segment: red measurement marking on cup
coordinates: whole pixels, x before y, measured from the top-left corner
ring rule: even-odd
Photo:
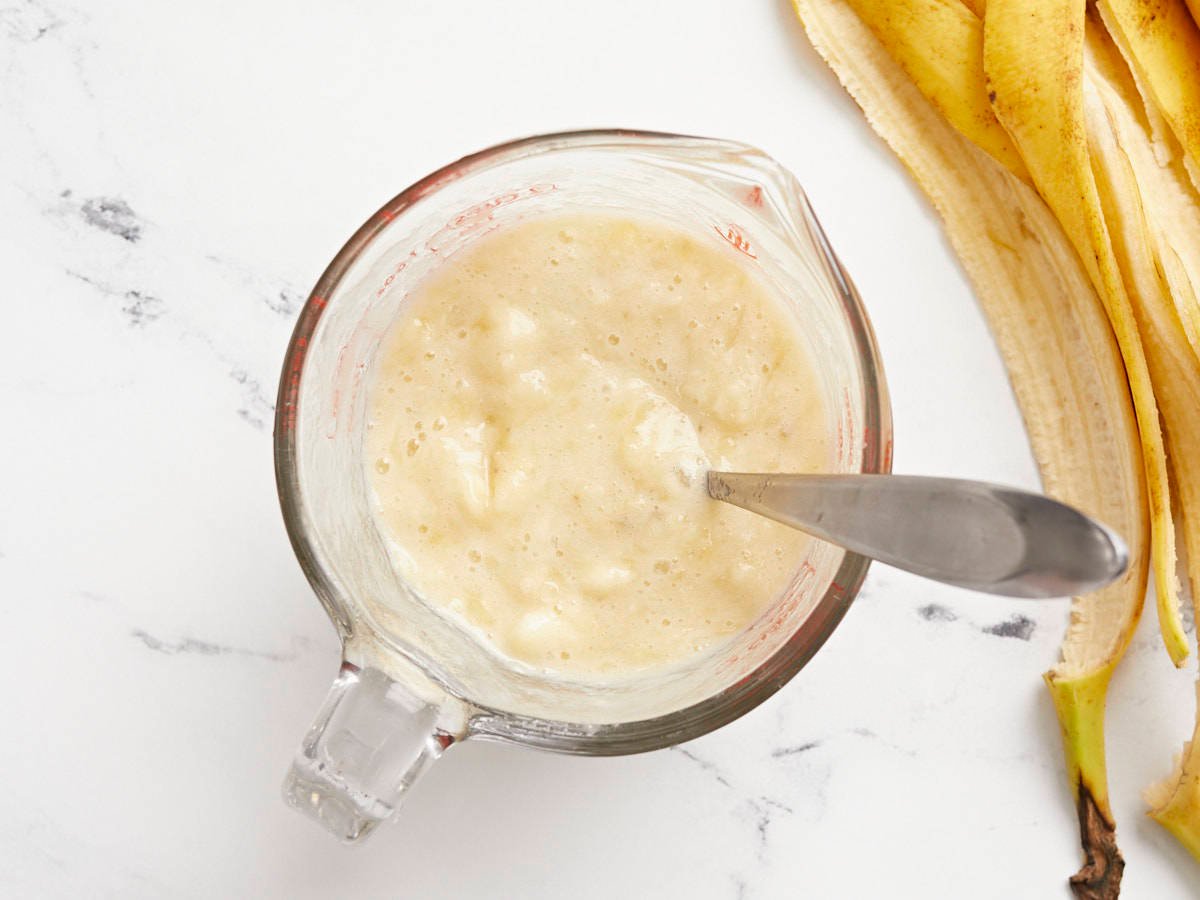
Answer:
[[[340,348],[336,363],[331,394],[330,425],[325,435],[327,439],[335,439],[341,402],[341,391],[340,380],[344,365],[346,355],[349,349],[349,345],[345,344]]]
[[[302,368],[309,342],[307,336],[298,336],[289,361],[286,377],[286,391],[283,404],[283,427],[285,431],[294,431],[296,423],[298,393]],[[312,295],[308,304],[312,311],[319,313],[326,304],[325,297],[318,295]]]
[[[752,250],[750,242],[745,236],[741,228],[733,223],[729,223],[725,231],[722,231],[720,227],[716,225],[713,226],[715,231],[735,249],[753,259],[757,259],[757,255]]]
[[[467,166],[462,161],[454,167],[440,172],[430,176],[408,189],[405,194],[408,200],[408,205],[412,205],[415,201],[434,192],[444,186],[461,178],[466,174]]]
[[[352,380],[352,406],[356,406],[362,383],[367,367],[365,362],[360,362],[355,365]]]
[[[537,183],[527,187],[511,190],[493,197],[467,208],[453,218],[426,241],[425,250],[435,255],[446,245],[466,235],[474,234],[478,232],[485,233],[492,228],[496,211],[502,208],[529,198],[557,191],[558,187],[553,183]]]
[[[380,286],[375,292],[375,298],[380,298],[384,293],[394,282],[400,273],[406,269],[408,264],[408,259],[400,262],[384,280]]]
[[[529,198],[557,191],[558,187],[553,183],[536,183],[529,186],[500,194],[467,209],[451,220],[443,231],[448,229],[458,233],[469,233],[488,226],[494,218],[496,210]]]
[[[376,290],[374,294],[375,299],[379,299],[395,281],[399,274],[403,272],[408,266],[411,261],[419,256],[417,250],[410,250],[408,257],[397,264]]]
[[[528,195],[542,192],[536,187],[523,190],[509,191],[491,198],[465,210],[452,220],[449,227],[458,231],[471,230],[481,225],[491,219],[495,210],[501,207],[509,205]]]
[[[849,390],[845,388],[842,399],[842,414],[837,424],[836,433],[836,448],[838,456],[841,457],[846,449],[847,433],[848,428],[847,423],[852,423],[854,416]]]

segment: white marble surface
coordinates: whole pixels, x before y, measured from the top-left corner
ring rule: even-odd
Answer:
[[[302,297],[343,239],[384,200],[429,170],[472,149],[528,133],[608,124],[734,137],[763,147],[796,172],[865,297],[877,329],[894,398],[896,469],[1036,484],[1021,424],[985,325],[927,206],[804,41],[784,0],[482,4],[417,0],[336,3],[0,0],[0,267],[5,281],[0,494],[0,602],[3,608],[0,897],[519,897],[523,898],[1066,897],[1065,879],[1080,861],[1055,722],[1039,674],[1053,662],[1067,608],[972,596],[877,567],[843,626],[811,665],[780,694],[740,721],[683,748],[616,760],[559,758],[490,744],[456,747],[415,790],[401,819],[355,851],[339,846],[280,802],[279,781],[337,666],[337,641],[294,561],[277,511],[269,428],[277,369]],[[1198,897],[1200,870],[1143,812],[1140,788],[1163,773],[1191,726],[1193,673],[1170,668],[1149,610],[1111,693],[1110,766],[1130,899]]]

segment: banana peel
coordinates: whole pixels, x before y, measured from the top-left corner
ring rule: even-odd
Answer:
[[[1069,879],[1073,892],[1082,900],[1107,900],[1118,896],[1125,863],[1116,842],[1115,823],[1108,794],[1103,726],[1107,691],[1118,657],[1081,675],[1069,676],[1052,669],[1044,677],[1052,697],[1063,735],[1069,783],[1076,786],[1076,809],[1085,861],[1080,870]]]
[[[1200,303],[1195,286],[1200,284],[1200,193],[1200,82],[1200,32],[1181,0],[1168,0],[1152,8],[1122,0],[1112,0],[1096,4],[1105,26],[1089,28],[1089,33],[1103,34],[1104,49],[1093,56],[1096,64],[1150,136],[1150,143],[1159,168],[1172,171],[1172,185],[1167,189],[1156,189],[1152,208],[1165,214],[1159,217],[1171,223],[1170,249],[1159,253],[1177,309],[1194,354],[1200,361]],[[1113,44],[1120,48],[1120,60],[1114,60]],[[1166,119],[1172,124],[1166,130],[1159,121]],[[1156,235],[1156,243],[1164,243],[1163,235]],[[1180,177],[1181,163],[1186,177]]]
[[[1200,364],[1195,357],[1185,320],[1172,296],[1185,294],[1195,296],[1200,273],[1179,262],[1200,263],[1200,202],[1182,171],[1160,163],[1153,145],[1156,139],[1136,108],[1137,98],[1128,69],[1124,68],[1112,41],[1099,22],[1089,16],[1085,60],[1085,105],[1093,164],[1104,213],[1142,337],[1164,428],[1179,527],[1186,556],[1200,562]],[[1189,582],[1193,602],[1200,600],[1200,565],[1190,567]]]
[[[845,0],[792,0],[811,41],[933,203],[989,321],[1021,408],[1047,492],[1110,524],[1125,536],[1131,551],[1131,567],[1120,580],[1098,592],[1074,599],[1060,663],[1045,676],[1062,725],[1068,770],[1076,794],[1082,841],[1088,862],[1073,882],[1080,897],[1115,897],[1122,871],[1108,795],[1103,736],[1104,704],[1109,677],[1131,639],[1141,608],[1147,580],[1147,492],[1142,452],[1120,350],[1091,277],[1062,227],[1036,192],[952,127]]]
[[[982,20],[985,8],[985,0],[962,0],[963,5],[971,11],[978,19]]]
[[[850,5],[930,103],[962,134],[993,157],[1020,179],[1032,183],[1020,154],[991,108],[983,75],[983,28],[979,16],[959,0],[849,0]]]
[[[1035,185],[1069,236],[1107,310],[1124,361],[1142,443],[1152,526],[1151,542],[1160,628],[1168,654],[1178,667],[1190,652],[1180,616],[1179,583],[1166,451],[1154,389],[1141,336],[1106,223],[1093,170],[1084,107],[1085,0],[989,0],[985,13],[983,62],[993,108],[1021,152]]]
[[[1185,153],[1189,172],[1194,181],[1200,182],[1200,29],[1193,20],[1184,0],[1156,0],[1152,4],[1141,0],[1100,0],[1098,7],[1107,29],[1118,45],[1135,77],[1148,108],[1156,109],[1166,121]]]
[[[1023,159],[991,108],[982,62],[984,0],[849,0],[854,9],[922,93],[959,132],[993,156],[1021,179],[1032,184]],[[1158,107],[1149,101],[1131,108],[1143,109],[1155,138],[1153,147],[1161,165],[1167,166],[1181,157],[1193,181],[1200,169],[1195,163],[1200,149],[1200,29],[1195,26],[1181,0],[1162,0],[1161,9],[1129,0],[1108,0],[1099,4],[1107,19],[1119,16],[1134,36],[1132,47],[1148,61],[1144,66],[1162,95],[1178,140],[1171,133]],[[1200,255],[1164,255],[1163,264],[1173,269],[1172,288],[1191,346],[1200,360],[1200,301],[1191,284],[1199,284]],[[1168,603],[1168,644],[1177,665],[1187,653],[1178,625],[1177,602]],[[1180,221],[1193,217],[1197,206],[1177,190],[1164,199],[1174,201]],[[1168,77],[1176,64],[1183,65],[1183,79]],[[1181,140],[1194,149],[1189,155],[1180,146]],[[1131,58],[1135,50],[1125,47],[1126,58]]]
[[[1174,531],[1164,442],[1158,424],[1156,403],[1135,322],[1113,258],[1088,162],[1079,85],[1082,76],[1083,2],[1026,4],[1024,28],[1003,32],[1013,46],[995,48],[993,67],[1014,74],[1014,99],[1028,109],[1013,111],[1019,128],[1027,111],[1043,116],[1022,131],[1042,165],[1051,207],[1073,214],[1074,221],[1063,220],[1098,287],[1105,297],[1134,383],[1135,405],[1142,423],[1154,523],[1153,542],[1159,618],[1165,646],[1176,665],[1181,665],[1189,651],[1181,620]],[[972,10],[985,8],[980,0],[848,0],[852,8],[925,97],[961,133],[1024,181],[1031,181],[1029,172],[991,105],[1008,102],[989,88],[983,63],[984,26]],[[1077,88],[1054,97],[1027,89],[1033,86],[1021,55],[1025,31],[1046,30],[1047,70],[1037,76],[1056,85],[1074,84]],[[1188,265],[1200,264],[1200,255],[1165,256],[1163,264],[1175,269],[1184,288],[1176,292],[1192,346],[1200,359],[1200,312],[1190,277],[1182,277]],[[1061,158],[1059,150],[1067,130],[1075,135],[1074,153]],[[1063,116],[1053,115],[1053,106],[1063,107]],[[1059,126],[1042,130],[1042,120]],[[1054,34],[1068,38],[1055,44]],[[1008,14],[1002,1],[1001,15]]]
[[[1147,789],[1145,798],[1152,808],[1150,813],[1153,818],[1174,835],[1195,858],[1200,859],[1200,718],[1191,739],[1185,746],[1182,756],[1176,761],[1175,770],[1171,775]],[[1200,683],[1197,687],[1197,705],[1200,709]]]
[[[1133,297],[1135,314],[1147,349],[1147,359],[1160,402],[1186,555],[1191,560],[1200,561],[1200,372],[1171,294],[1173,288],[1163,256],[1178,251],[1169,241],[1187,237],[1176,233],[1174,211],[1166,199],[1181,192],[1177,174],[1158,164],[1152,146],[1154,138],[1135,114],[1120,67],[1113,60],[1116,50],[1097,22],[1089,22],[1086,104],[1097,183],[1115,251]],[[1151,816],[1175,835],[1195,855],[1200,858],[1200,743],[1194,733],[1172,775],[1146,790]],[[1200,599],[1200,566],[1192,566],[1191,584],[1193,603]],[[1200,243],[1190,247],[1192,253],[1200,252]]]

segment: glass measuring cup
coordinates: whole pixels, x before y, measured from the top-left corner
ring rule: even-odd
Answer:
[[[867,572],[869,560],[815,540],[782,592],[754,623],[722,647],[685,665],[600,683],[549,676],[504,660],[427,605],[395,571],[371,510],[371,494],[363,463],[366,399],[380,342],[404,308],[408,290],[446,257],[496,228],[542,213],[581,207],[651,215],[724,245],[788,301],[817,372],[828,416],[831,472],[888,472],[891,458],[890,409],[868,319],[793,176],[759,150],[726,141],[630,131],[590,131],[535,137],[487,149],[434,172],[390,201],[358,230],[321,276],[301,314],[285,358],[275,420],[276,476],[285,523],[301,566],[343,640],[342,666],[285,779],[285,798],[345,841],[356,841],[393,815],[405,790],[447,747],[466,738],[491,739],[573,754],[610,755],[652,750],[695,738],[749,711],[790,679],[822,645],[846,611]]]

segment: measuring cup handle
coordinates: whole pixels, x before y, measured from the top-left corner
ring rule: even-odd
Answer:
[[[378,824],[390,818],[398,807],[403,794],[442,752],[461,736],[463,729],[447,726],[446,707],[420,699],[407,687],[377,669],[344,663],[304,740],[282,787],[285,800],[349,844],[365,837]]]

